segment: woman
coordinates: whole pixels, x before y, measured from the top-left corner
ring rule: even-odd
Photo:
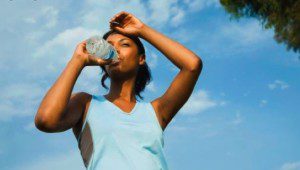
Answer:
[[[36,126],[39,130],[50,133],[57,132],[61,132],[72,128],[74,134],[78,141],[78,145],[85,165],[87,169],[103,169],[107,170],[112,169],[116,170],[121,169],[146,169],[144,170],[168,169],[163,150],[163,132],[174,116],[189,98],[197,81],[202,69],[202,61],[197,55],[177,42],[172,40],[143,23],[133,15],[124,11],[115,15],[110,22],[110,26],[111,30],[102,37],[115,47],[118,53],[119,62],[112,62],[112,60],[103,60],[90,55],[86,51],[86,41],[81,42],[77,47],[71,59],[60,76],[44,97],[37,112],[35,119]],[[137,101],[136,96],[141,98],[140,93],[152,77],[145,61],[145,50],[138,37],[142,38],[153,45],[165,55],[180,71],[163,95],[150,102],[141,102]],[[76,93],[71,95],[75,83],[83,68],[92,65],[102,66],[101,67],[105,74],[101,82],[105,88],[104,79],[109,78],[111,82],[110,86],[109,93],[105,95],[92,95],[85,92]]]

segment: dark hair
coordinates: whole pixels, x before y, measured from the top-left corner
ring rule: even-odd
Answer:
[[[134,87],[135,92],[135,96],[136,95],[143,100],[143,97],[139,94],[142,92],[152,79],[150,68],[148,66],[146,62],[143,65],[139,66],[137,75],[135,83],[135,89]],[[106,40],[107,39],[109,35],[116,33],[121,34],[129,38],[135,42],[138,48],[138,55],[144,54],[145,56],[145,49],[139,38],[137,36],[129,35],[125,35],[121,33],[114,30],[110,30],[104,34],[102,38]],[[106,71],[104,66],[100,66],[102,70],[102,75],[104,71],[104,74],[101,79],[101,84],[105,89],[109,89],[108,88],[105,84],[105,80],[109,77],[108,73]]]

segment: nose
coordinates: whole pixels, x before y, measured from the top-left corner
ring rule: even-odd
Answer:
[[[115,49],[119,55],[120,51],[116,46]]]

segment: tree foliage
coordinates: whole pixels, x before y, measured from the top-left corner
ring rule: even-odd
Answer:
[[[292,49],[295,52],[300,52],[300,0],[219,0],[227,12],[231,14],[231,18],[238,19],[242,17],[254,17],[260,20],[265,29],[274,28],[275,33],[274,37],[278,43],[283,43],[287,45],[288,50]]]

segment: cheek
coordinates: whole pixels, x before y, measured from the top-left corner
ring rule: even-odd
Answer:
[[[123,57],[123,60],[125,65],[127,66],[136,65],[137,62],[138,64],[138,59],[136,55],[137,55],[136,52],[132,51],[124,51],[123,55],[122,53]]]
[[[135,55],[135,51],[132,49],[126,48],[121,51],[121,55],[123,55],[124,59],[133,59]]]
[[[124,59],[126,58],[130,59],[134,59],[137,55],[137,48],[131,44],[130,46],[126,47],[121,47],[120,50],[121,55],[123,55]]]

